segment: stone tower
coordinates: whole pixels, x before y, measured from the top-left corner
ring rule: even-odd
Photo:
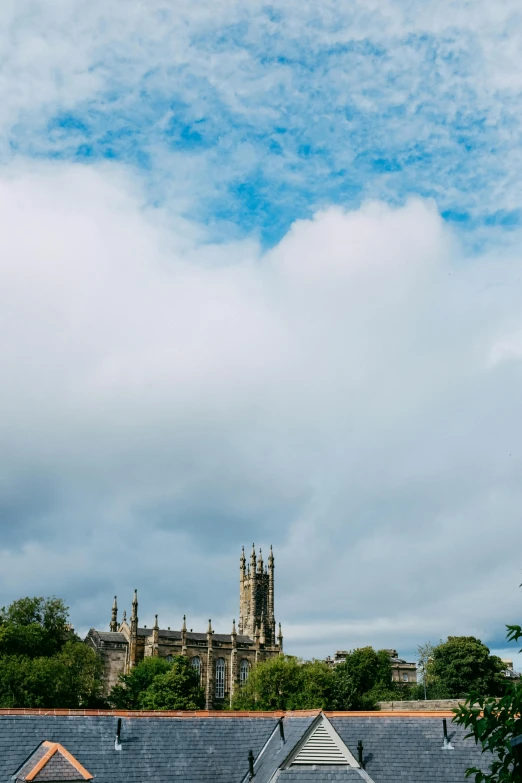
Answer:
[[[271,546],[267,567],[264,566],[261,549],[259,553],[259,558],[256,559],[255,546],[253,545],[250,561],[247,567],[244,547],[240,559],[240,601],[239,634],[254,638],[259,637],[261,643],[268,647],[275,645],[276,641],[274,607],[274,558]]]

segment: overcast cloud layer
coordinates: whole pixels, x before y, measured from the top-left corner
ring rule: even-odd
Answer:
[[[225,632],[236,614],[240,544],[276,548],[276,608],[289,651],[310,656],[369,643],[412,654],[418,644],[454,633],[475,633],[497,649],[503,648],[504,624],[520,618],[522,322],[520,95],[522,25],[517,4],[368,2],[283,3],[278,9],[258,2],[176,3],[101,2],[37,5],[21,0],[0,7],[1,46],[6,55],[0,109],[0,359],[2,371],[0,390],[0,605],[24,594],[59,594],[67,600],[77,629],[107,625],[113,593],[128,610],[134,586],[140,589],[140,620],[178,627],[184,612],[194,630],[212,616],[215,627]]]

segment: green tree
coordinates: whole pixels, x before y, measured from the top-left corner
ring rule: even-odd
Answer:
[[[119,683],[112,688],[108,700],[113,707],[119,709],[139,709],[140,702],[142,694],[148,689],[158,675],[166,674],[170,669],[172,664],[163,658],[155,657],[150,657],[144,659],[130,670],[129,674],[119,675]]]
[[[433,658],[433,653],[434,647],[429,641],[423,645],[419,645],[417,649],[418,655],[418,670],[421,680],[422,690],[424,699],[428,699],[428,689],[433,678],[432,670]]]
[[[301,664],[299,660],[292,656],[281,655],[257,664],[251,669],[247,682],[234,694],[233,703],[233,709],[260,710],[288,710],[292,709],[301,689]]]
[[[454,710],[455,715],[454,722],[469,729],[469,734],[484,751],[488,751],[494,755],[487,772],[476,767],[469,768],[466,773],[467,778],[474,774],[476,783],[522,783],[522,763],[513,752],[510,743],[513,738],[522,735],[522,683],[510,683],[504,686],[504,693],[500,699],[474,692],[470,694],[465,703]],[[519,641],[522,637],[522,628],[516,625],[508,626],[507,641]]]
[[[103,667],[96,653],[80,641],[69,641],[56,656],[31,658],[25,655],[0,655],[0,707],[84,708],[101,706],[102,674]]]
[[[70,636],[68,629],[68,609],[61,599],[37,597],[32,598],[26,597],[13,602],[9,607],[0,609],[0,655],[25,655],[31,657],[50,656],[60,651]]]
[[[463,637],[449,636],[446,642],[442,642],[433,649],[433,659],[430,668],[430,672],[433,679],[432,683],[438,690],[442,697],[451,698],[464,698],[472,691],[483,696],[500,696],[503,692],[505,685],[505,679],[502,673],[504,666],[499,658],[490,654],[490,649],[475,637]]]
[[[66,642],[63,648],[54,658],[59,667],[56,672],[54,704],[66,708],[82,707],[87,708],[101,706],[104,701],[102,697],[103,685],[103,663],[95,651],[84,643],[75,638]]]
[[[293,656],[278,656],[255,665],[250,672],[248,680],[235,694],[232,705],[234,709],[265,710],[288,710],[326,708],[330,704],[333,679],[332,670],[322,661],[305,662]]]
[[[184,656],[176,656],[166,673],[156,675],[147,689],[139,696],[139,709],[162,710],[197,710],[204,708],[205,698],[204,691],[200,684],[199,675],[191,665],[189,659]]]
[[[334,670],[334,680],[332,704],[334,709],[351,710],[369,710],[376,709],[376,701],[394,698],[396,690],[392,681],[392,671],[389,655],[385,650],[375,651],[372,647],[368,646],[351,651],[344,662],[337,665]]]
[[[326,709],[331,705],[334,677],[334,672],[324,661],[318,660],[312,660],[302,664],[301,671],[301,688],[295,699],[293,709]]]

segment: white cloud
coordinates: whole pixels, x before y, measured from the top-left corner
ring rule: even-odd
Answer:
[[[416,192],[434,196],[441,209],[468,216],[472,223],[520,221],[522,159],[520,147],[522,28],[518,3],[454,0],[446,3],[387,0],[356,2],[286,0],[276,8],[257,0],[166,4],[161,0],[34,4],[31,0],[5,1],[0,9],[0,46],[4,56],[1,80],[0,134],[3,158],[19,155],[74,157],[83,144],[96,156],[112,154],[141,168],[154,200],[162,199],[199,217],[247,223],[269,233],[271,221],[288,225],[295,216],[331,203],[355,204],[366,197],[395,201]],[[252,215],[236,191],[240,183],[252,184],[260,201],[259,216]],[[182,130],[202,136],[201,145],[183,146]],[[484,232],[501,233],[486,225]]]
[[[164,624],[176,626],[183,611],[195,618],[211,615],[224,631],[236,610],[236,574],[239,543],[274,541],[277,559],[277,611],[295,651],[316,655],[364,642],[412,651],[419,642],[453,633],[475,633],[502,646],[503,624],[518,618],[522,441],[519,411],[522,365],[517,359],[492,364],[491,354],[520,324],[520,257],[465,259],[431,203],[415,199],[399,210],[373,202],[352,213],[333,208],[297,224],[273,250],[263,255],[254,242],[209,246],[199,228],[142,206],[137,183],[114,170],[54,165],[28,171],[10,169],[0,181],[0,205],[6,230],[0,236],[0,433],[5,457],[0,475],[2,534],[0,588],[6,601],[26,592],[63,594],[70,602],[77,627],[107,622],[110,598],[117,591],[122,608],[135,585],[140,588],[142,617],[146,623],[157,610]]]

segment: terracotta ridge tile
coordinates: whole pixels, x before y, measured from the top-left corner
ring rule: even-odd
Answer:
[[[280,710],[268,711],[213,711],[209,710],[191,711],[181,711],[164,710],[160,711],[130,710],[106,710],[72,709],[14,708],[0,708],[0,715],[29,715],[85,717],[93,716],[110,717],[147,718],[247,718],[314,717],[321,713],[320,709],[308,710],[284,711]],[[452,710],[408,711],[395,710],[391,711],[327,711],[323,713],[328,717],[420,717],[453,717]]]

